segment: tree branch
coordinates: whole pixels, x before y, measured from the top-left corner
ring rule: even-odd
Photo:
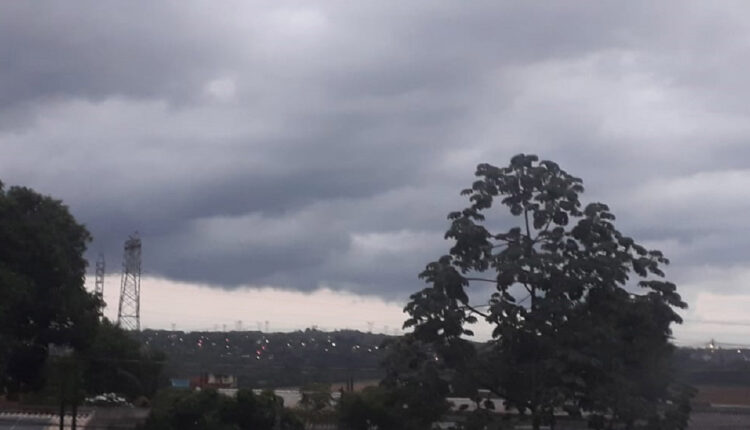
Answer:
[[[529,224],[528,213],[528,209],[524,208],[524,215],[525,221],[526,233],[527,239],[531,240],[530,229]]]
[[[466,277],[465,280],[470,281],[476,281],[487,282],[496,284],[498,283],[497,280],[482,278],[480,278]]]
[[[531,286],[530,288],[528,284],[524,282],[522,284],[527,291],[530,295],[533,294],[533,291]]]
[[[464,307],[467,308],[473,312],[485,318],[489,318],[489,314],[486,314],[480,311],[468,304],[465,304]]]

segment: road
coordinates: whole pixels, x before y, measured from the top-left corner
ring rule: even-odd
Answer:
[[[0,413],[0,430],[55,430],[59,428],[59,418],[53,415],[45,414],[13,413]],[[87,416],[80,416],[77,421],[77,428],[84,429],[89,417]],[[66,428],[70,429],[70,417],[67,417],[65,421]]]
[[[44,430],[50,428],[55,422],[54,417],[47,415],[14,414],[0,414],[0,430]]]
[[[145,421],[149,413],[149,409],[128,407],[110,407],[106,408],[96,408],[94,412],[85,418],[89,428],[98,430],[111,429],[121,430],[134,429],[138,423]]]

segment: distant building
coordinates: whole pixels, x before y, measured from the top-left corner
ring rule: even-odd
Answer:
[[[191,388],[190,379],[171,378],[170,383],[171,387],[176,388],[180,388],[189,389]]]
[[[224,375],[220,374],[204,373],[199,376],[199,377],[191,379],[190,384],[190,388],[207,389],[205,388],[222,389],[237,388],[237,378],[233,375]]]

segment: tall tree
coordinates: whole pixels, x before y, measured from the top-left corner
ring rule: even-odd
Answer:
[[[445,236],[455,242],[448,254],[428,265],[420,276],[430,285],[412,296],[405,309],[410,315],[404,326],[414,328],[414,337],[432,345],[448,366],[473,374],[476,386],[492,391],[522,413],[530,413],[534,429],[545,423],[554,424],[555,410],[566,410],[573,414],[588,412],[594,426],[610,425],[615,421],[632,427],[639,419],[664,428],[682,428],[687,418],[673,407],[675,392],[668,365],[672,350],[670,324],[682,322],[675,309],[686,307],[672,283],[666,281],[661,267],[669,263],[660,251],[646,249],[614,227],[615,218],[606,205],[594,202],[583,207],[579,199],[584,190],[581,180],[565,172],[555,162],[538,160],[537,156],[520,154],[512,158],[507,168],[481,164],[476,168],[477,181],[461,193],[469,198],[470,206],[448,215],[451,224]],[[491,344],[476,354],[465,336],[473,334],[469,327],[481,317],[493,326]],[[511,216],[489,217],[496,202],[506,207]],[[489,294],[478,307],[470,303],[469,287],[476,289],[474,297]],[[504,231],[497,228],[508,224],[516,224]]]
[[[6,190],[0,182],[0,340],[4,347],[0,350],[0,390],[16,392],[40,387],[43,382],[43,368],[47,358],[49,344],[82,349],[88,345],[97,326],[99,298],[83,289],[87,262],[82,256],[91,237],[85,227],[79,224],[60,201],[39,194],[29,188],[13,187]]]

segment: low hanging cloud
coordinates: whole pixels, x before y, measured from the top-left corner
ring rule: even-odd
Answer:
[[[688,301],[711,289],[713,294],[736,293],[736,287],[712,281],[708,274],[750,266],[750,239],[742,235],[750,185],[747,67],[750,57],[746,3],[664,2],[567,2],[555,5],[509,2],[450,3],[429,1],[402,3],[291,2],[280,4],[241,2],[220,6],[198,2],[123,4],[92,1],[74,4],[8,2],[0,6],[0,176],[6,184],[23,184],[64,200],[94,235],[90,256],[102,251],[115,268],[126,236],[138,229],[144,240],[144,269],[149,276],[228,289],[244,286],[271,287],[308,292],[324,288],[401,300],[422,286],[416,275],[451,245],[443,239],[447,213],[467,204],[457,193],[472,182],[474,167],[483,161],[501,165],[518,152],[536,153],[584,179],[587,199],[610,203],[623,230],[673,256],[669,275],[683,283]]]

